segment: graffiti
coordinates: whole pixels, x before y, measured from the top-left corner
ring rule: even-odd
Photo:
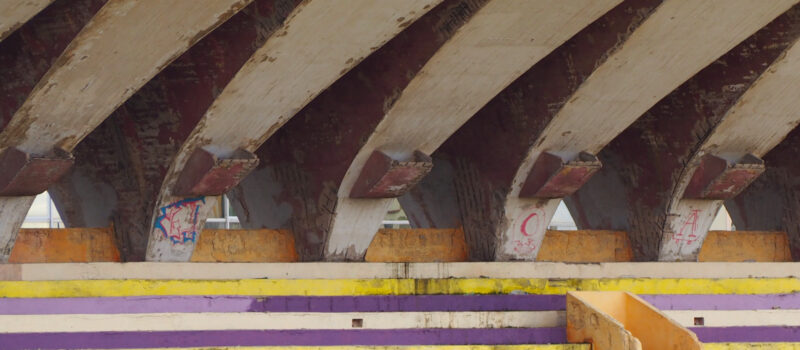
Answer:
[[[535,252],[537,247],[536,242],[533,238],[522,239],[522,240],[518,239],[513,242],[513,248],[514,252],[520,255],[531,255]]]
[[[688,216],[684,221],[678,233],[674,236],[674,240],[676,244],[680,244],[682,242],[686,242],[687,245],[691,245],[692,243],[696,242],[698,237],[696,233],[698,222],[699,214],[700,210],[696,209],[692,209]]]
[[[169,239],[172,244],[183,244],[187,242],[195,243],[197,235],[198,216],[200,208],[205,202],[205,197],[198,197],[184,199],[159,208],[159,215],[156,219],[155,226],[156,230],[161,230],[163,237]]]
[[[546,223],[544,211],[538,208],[535,208],[532,213],[526,216],[519,228],[519,232],[522,236],[512,242],[514,252],[521,255],[532,255],[537,250],[537,241],[536,237],[540,236],[544,232]]]

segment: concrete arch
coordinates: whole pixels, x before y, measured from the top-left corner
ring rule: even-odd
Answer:
[[[526,70],[580,30],[616,5],[620,1],[572,1],[566,2],[495,0],[485,5],[456,35],[431,58],[419,74],[402,92],[355,157],[338,189],[336,214],[325,248],[326,260],[361,260],[388,207],[397,186],[407,188],[416,182],[404,179],[409,165],[426,163],[420,159],[431,153],[487,102]],[[377,185],[365,193],[362,187],[376,175],[383,176],[387,181]],[[379,162],[390,162],[389,173],[372,173],[382,166]]]
[[[106,0],[58,0],[35,16],[0,43],[0,130],[4,129],[37,83],[81,29],[104,4]],[[34,197],[8,198],[0,197],[0,212],[4,216],[0,222],[0,262],[6,262],[14,243],[16,233]]]
[[[786,125],[796,125],[800,118],[789,113],[787,104],[798,97],[776,92],[788,88],[797,68],[795,55],[800,51],[795,44],[800,34],[799,8],[794,7],[704,69],[649,110],[643,117],[611,143],[600,155],[605,166],[599,174],[567,201],[581,227],[623,229],[628,230],[636,260],[695,261],[711,223],[724,199],[732,198],[748,185],[763,169],[763,163],[759,158],[783,139],[790,129]]]
[[[522,160],[512,165],[513,179],[499,187],[500,191],[489,192],[482,198],[475,199],[463,194],[459,197],[466,209],[485,210],[493,216],[494,227],[481,239],[474,239],[475,245],[483,251],[478,257],[484,259],[493,257],[500,260],[532,260],[536,257],[547,227],[560,199],[574,191],[600,166],[594,155],[661,98],[705,66],[790,7],[794,2],[788,1],[768,7],[759,2],[746,0],[735,2],[722,1],[688,2],[666,0],[643,21],[623,44],[614,50],[582,81],[573,77],[555,81],[561,85],[580,84],[564,96],[522,113],[552,113],[551,119],[532,119],[542,115],[528,117],[534,131],[540,130],[534,139],[522,141],[524,153]],[[462,182],[476,181],[474,171],[465,167]],[[486,244],[496,238],[496,245]],[[522,132],[513,137],[526,137]]]
[[[76,162],[74,169],[49,189],[63,220],[69,227],[106,227],[112,222],[123,258],[128,261],[144,260],[153,212],[158,194],[172,160],[213,101],[255,51],[278,29],[300,0],[255,0],[189,49],[144,86],[81,142],[75,150]]]
[[[412,223],[418,227],[464,227],[471,260],[494,261],[502,244],[501,238],[508,225],[505,215],[504,203],[509,195],[517,170],[558,111],[558,107],[564,104],[595,69],[627,41],[632,33],[660,4],[660,0],[628,1],[623,2],[582,30],[522,75],[479,111],[433,154],[434,166],[432,173],[400,200]],[[545,230],[549,219],[542,216],[525,226],[540,226]],[[527,241],[520,240],[521,245],[514,248],[519,251],[532,249]]]
[[[259,168],[242,181],[230,194],[240,221],[246,228],[292,228],[299,254],[303,260],[320,260],[323,256],[323,245],[335,212],[336,192],[350,164],[364,142],[384,116],[387,107],[420,71],[424,65],[487,1],[447,0],[436,6],[345,75],[308,105],[274,135],[256,152],[261,162]]]
[[[237,184],[257,163],[257,159],[252,153],[271,135],[324,89],[440,1],[434,0],[418,0],[398,2],[379,2],[364,0],[344,4],[333,0],[310,0],[295,8],[279,34],[268,39],[242,68],[216,99],[182,147],[170,167],[160,192],[151,228],[147,254],[147,260],[172,261],[187,261],[191,256],[196,238],[215,199],[206,195],[221,194]]]

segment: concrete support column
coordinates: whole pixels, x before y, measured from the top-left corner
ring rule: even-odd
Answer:
[[[295,8],[277,34],[269,38],[242,67],[211,105],[172,161],[160,191],[151,224],[146,259],[157,261],[188,261],[208,213],[213,204],[210,196],[224,193],[241,181],[259,162],[253,152],[279,128],[332,83],[434,6],[439,0],[418,0],[391,2],[377,2],[370,0],[358,0],[345,3],[333,0],[310,0]]]
[[[129,262],[144,260],[156,199],[170,163],[205,112],[224,87],[251,56],[281,25],[300,0],[256,0],[205,37],[177,59],[143,87],[75,148],[76,162],[75,169],[49,189],[64,222],[71,227],[104,227],[113,222],[122,257]]]
[[[470,259],[478,261],[507,260],[531,260],[535,257],[547,227],[559,200],[538,199],[532,207],[527,203],[512,204],[515,217],[506,211],[506,203],[513,200],[510,192],[517,171],[538,139],[545,138],[543,134],[559,110],[553,106],[563,105],[595,69],[628,40],[634,29],[641,25],[661,2],[660,0],[629,0],[623,2],[585,28],[535,65],[494,98],[442,145],[433,155],[433,172],[399,201],[415,227],[447,228],[463,225],[469,248]],[[521,215],[521,220],[509,220]]]
[[[332,260],[361,260],[378,227],[394,195],[382,195],[379,185],[365,192],[365,183],[387,184],[387,190],[399,185],[406,189],[416,183],[405,181],[385,181],[406,170],[385,169],[379,157],[390,158],[400,164],[419,163],[422,156],[426,158],[484,105],[523,73],[580,30],[615,6],[620,1],[571,1],[567,2],[492,0],[477,12],[428,62],[417,77],[405,88],[354,158],[338,189],[336,212],[325,247],[325,258]]]
[[[780,104],[766,89],[786,89],[781,85],[787,83],[799,32],[798,9],[792,8],[705,68],[658,103],[599,154],[604,169],[573,196],[566,200],[580,228],[627,230],[632,243],[634,255],[637,260],[695,261],[710,226],[724,199],[732,198],[763,171],[763,162],[758,158],[785,136],[785,123],[796,125],[797,118],[782,114]]]
[[[299,256],[304,260],[320,260],[323,256],[323,246],[336,212],[335,207],[338,188],[351,162],[361,148],[363,141],[371,135],[389,107],[428,61],[487,1],[461,0],[447,0],[435,7],[338,80],[280,129],[256,152],[261,162],[260,166],[229,194],[242,226],[249,228],[290,228],[294,235]]]
[[[0,130],[4,129],[21,106],[26,97],[71,41],[96,12],[103,6],[104,0],[59,0],[34,16],[12,33],[8,33],[4,40],[0,42]],[[6,262],[15,241],[17,233],[26,215],[34,197],[29,195],[13,197],[0,197],[0,236],[0,262]]]

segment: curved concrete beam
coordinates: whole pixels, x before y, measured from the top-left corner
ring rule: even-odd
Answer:
[[[464,227],[471,261],[495,261],[502,234],[507,228],[504,205],[517,170],[542,132],[558,111],[554,106],[563,105],[578,88],[583,81],[630,37],[632,30],[640,25],[662,1],[660,0],[629,0],[623,2],[581,31],[521,76],[485,106],[452,136],[433,154],[434,166],[433,172],[399,201],[415,227]],[[513,247],[515,252],[529,251],[532,247],[527,240],[519,240],[520,244]],[[544,217],[538,217],[529,226],[547,226]]]
[[[0,42],[4,39],[55,0],[8,0],[0,3]]]
[[[143,87],[75,148],[76,164],[72,171],[51,187],[49,191],[66,225],[70,227],[104,227],[113,222],[122,255],[126,261],[142,261],[144,257],[153,213],[160,188],[172,160],[207,109],[236,73],[252,55],[281,25],[300,0],[256,0],[194,45]]]
[[[364,142],[384,116],[387,107],[420,71],[424,65],[487,1],[463,0],[446,0],[420,18],[332,85],[279,130],[256,152],[261,162],[259,168],[247,177],[229,195],[242,225],[248,228],[292,228],[298,252],[303,260],[321,260],[324,241],[332,220],[337,190],[350,164]]]
[[[0,130],[4,129],[35,85],[55,61],[70,42],[105,2],[104,0],[58,0],[30,20],[0,43]],[[0,215],[4,216],[0,223],[0,262],[6,262],[14,243],[15,235],[34,198],[29,196],[8,200],[0,199]]]
[[[438,2],[438,0],[417,0],[397,2],[377,2],[370,0],[351,1],[346,4],[333,0],[311,0],[296,8],[284,25],[279,34],[270,38],[247,62],[214,102],[183,146],[173,162],[162,186],[152,224],[147,253],[147,260],[188,261],[208,211],[215,203],[214,198],[205,196],[220,194],[236,184],[257,162],[252,153],[273,133],[322,91],[373,51],[377,49]]]
[[[725,205],[737,230],[758,230],[762,227],[773,227],[777,230],[785,231],[789,239],[791,255],[794,261],[800,261],[800,165],[797,161],[797,156],[800,152],[800,128],[795,128],[781,143],[764,156],[764,161],[767,166],[764,174],[757,179],[740,194],[734,198],[725,201]]]
[[[421,71],[400,94],[352,162],[338,190],[336,214],[325,248],[326,260],[361,260],[390,204],[390,199],[373,197],[391,197],[395,188],[413,186],[413,181],[404,183],[409,160],[420,163],[420,157],[431,153],[487,102],[520,75],[581,29],[615,6],[620,1],[564,1],[556,3],[544,1],[493,0],[480,9],[469,22],[460,29],[453,38],[434,55]],[[361,185],[381,163],[392,160],[392,165],[385,178],[398,177],[400,181],[386,183],[384,189],[376,187],[363,192]],[[376,193],[382,190],[388,193]]]
[[[787,91],[798,67],[800,48],[795,43],[800,36],[800,7],[796,6],[704,69],[656,105],[600,154],[605,169],[567,201],[581,227],[625,229],[629,231],[635,257],[639,260],[695,261],[703,241],[723,199],[732,198],[763,171],[763,163],[758,158],[783,139],[790,129],[786,125],[798,125],[800,117],[789,112],[799,95]]]
[[[449,199],[445,206],[458,205],[474,260],[535,260],[548,225],[561,198],[575,191],[599,166],[594,155],[650,107],[686,79],[789,7],[789,2],[767,8],[755,1],[722,2],[689,2],[666,0],[649,15],[656,3],[631,1],[621,6],[616,18],[609,17],[596,23],[598,34],[587,28],[586,38],[577,37],[539,67],[535,67],[527,81],[519,81],[481,112],[474,124],[465,126],[441,154],[435,155],[438,162],[449,162],[452,174],[440,173],[438,178],[453,178],[455,195],[436,196],[425,193],[426,185],[403,202],[430,201],[424,207],[429,208]],[[475,139],[488,139],[487,151],[473,144]],[[409,211],[413,213],[419,207],[411,206]]]
[[[111,0],[104,5],[86,25],[34,88],[0,135],[0,165],[5,171],[0,191],[0,209],[8,220],[0,230],[3,240],[12,241],[20,222],[26,214],[33,195],[43,191],[67,170],[74,160],[69,152],[113,111],[165,66],[207,33],[246,5],[251,0],[187,0],[164,2],[143,2],[132,0]]]

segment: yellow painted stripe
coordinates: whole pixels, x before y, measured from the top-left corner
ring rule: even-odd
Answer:
[[[276,346],[254,347],[224,347],[202,348],[159,348],[137,349],[127,349],[130,350],[230,350],[276,350],[280,349],[291,350],[349,350],[353,349],[358,350],[429,350],[591,350],[590,344],[534,344],[532,345],[441,345],[423,346],[419,345],[411,346]]]
[[[704,350],[751,350],[755,349],[760,350],[800,350],[800,343],[706,343],[702,345]]]
[[[791,293],[800,291],[800,278],[773,278],[769,279],[575,279],[559,280],[537,279],[435,279],[425,280],[401,279],[280,280],[258,279],[228,280],[78,280],[56,281],[0,281],[0,297],[93,297],[165,295],[241,295],[264,296],[295,295],[325,296],[442,294],[504,294],[524,292],[530,294],[564,294],[569,291],[579,290],[590,291],[628,291],[638,294],[762,294]]]

